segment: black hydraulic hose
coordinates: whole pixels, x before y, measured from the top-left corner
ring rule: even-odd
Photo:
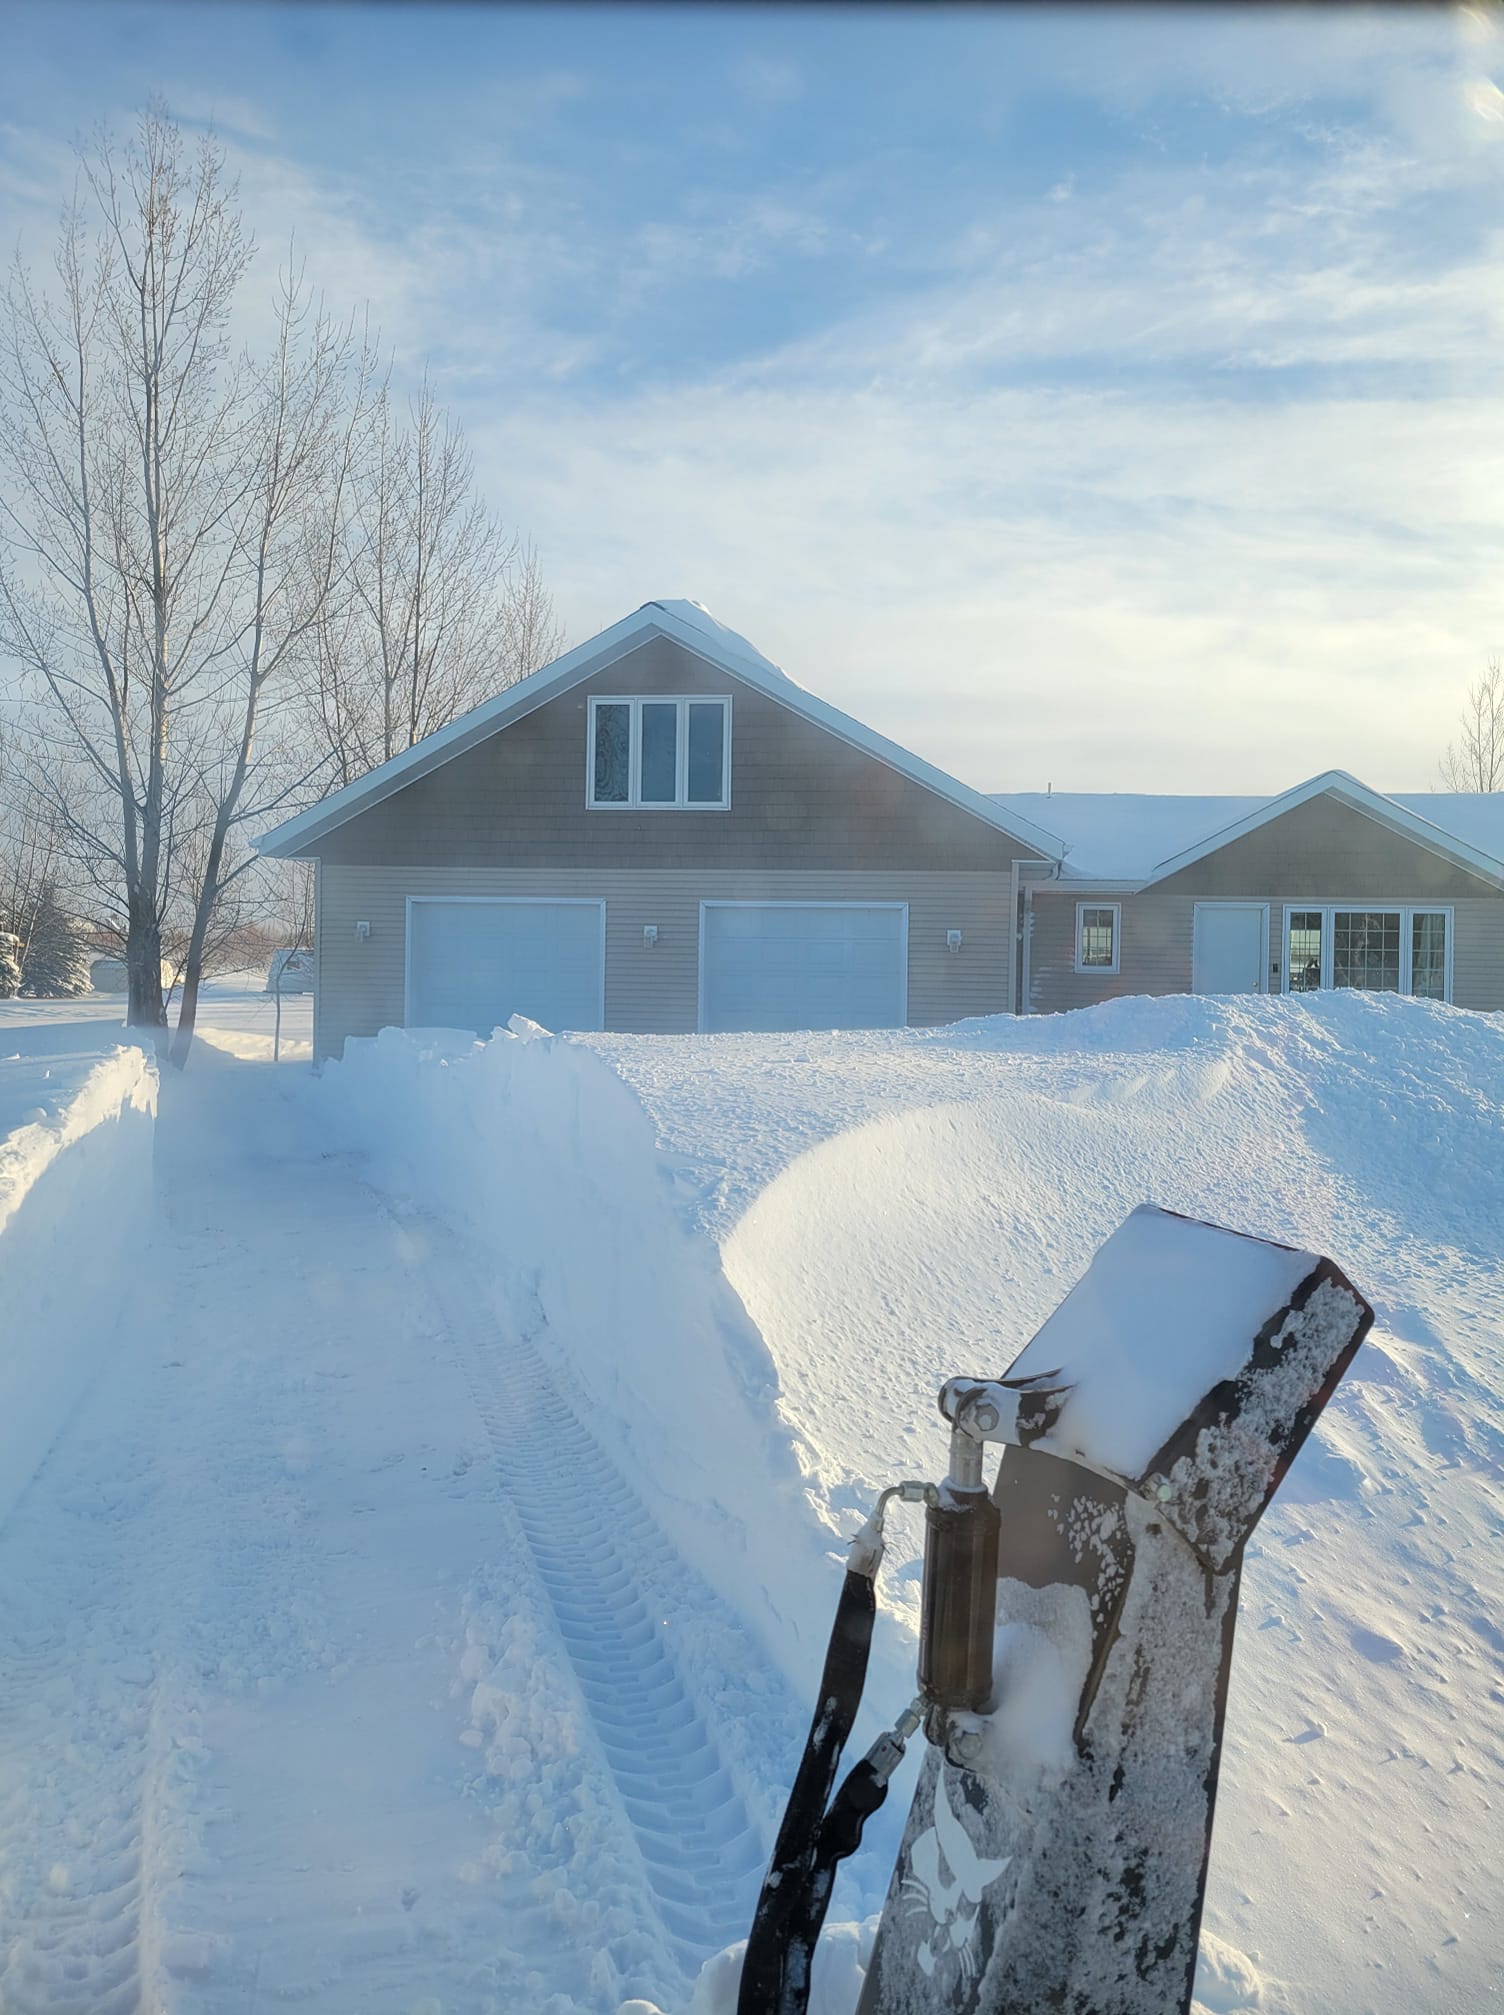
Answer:
[[[855,1849],[866,1814],[860,1808],[866,1785],[852,1792],[853,1780],[869,1767],[865,1761],[854,1769],[826,1818],[841,1754],[859,1710],[868,1664],[876,1610],[874,1581],[870,1574],[846,1571],[822,1675],[817,1707],[755,1913],[744,1958],[737,2015],[806,2015],[814,1948],[829,1900],[836,1863]],[[869,1809],[876,1810],[886,1792],[886,1783]],[[850,1845],[838,1850],[837,1839],[850,1838]]]
[[[803,1879],[792,1884],[787,1912],[779,1926],[782,1969],[768,1985],[774,1999],[755,1998],[766,1990],[759,1986],[753,1988],[754,1998],[748,2001],[749,1977],[744,1964],[739,2015],[751,2015],[752,2009],[776,2011],[776,2015],[805,2015],[810,1995],[813,1957],[826,1914],[839,1863],[857,1852],[867,1819],[881,1807],[887,1796],[891,1767],[884,1769],[869,1755],[854,1765],[834,1797],[801,1872]],[[749,1939],[747,1959],[753,1956]]]

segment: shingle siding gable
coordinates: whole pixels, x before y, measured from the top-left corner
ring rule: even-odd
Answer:
[[[1264,900],[1277,891],[1287,900],[1442,900],[1500,895],[1498,888],[1331,796],[1315,797],[1156,883],[1155,893],[1213,899],[1246,897]]]
[[[309,848],[326,863],[348,865],[684,868],[1001,870],[1033,851],[664,637],[647,640],[617,662],[352,818]],[[732,698],[732,804],[723,812],[590,810],[585,803],[588,703],[592,694],[730,694]]]

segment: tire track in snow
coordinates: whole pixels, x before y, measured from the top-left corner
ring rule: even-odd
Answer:
[[[636,1841],[659,1915],[688,1972],[748,1931],[768,1851],[729,1775],[713,1733],[695,1706],[631,1561],[653,1557],[689,1583],[691,1574],[565,1397],[537,1350],[524,1338],[505,1339],[452,1233],[426,1215],[419,1220],[435,1302],[460,1361]]]
[[[99,1358],[100,1375],[0,1529],[0,2015],[157,2015],[184,2000],[184,1981],[206,1971],[224,1942],[213,1920],[197,1933],[175,1921],[185,1901],[184,1869],[203,1874],[200,1717],[206,1700],[245,1693],[272,1662],[268,1630],[285,1622],[278,1669],[296,1667],[304,1651],[294,1612],[317,1607],[320,1564],[308,1541],[292,1475],[268,1470],[264,1443],[283,1444],[305,1417],[307,1401],[263,1341],[271,1333],[283,1358],[301,1349],[295,1326],[257,1322],[262,1249],[235,1230],[201,1156],[201,1132],[228,1137],[217,1102],[185,1141],[165,1127],[157,1139],[157,1222]]]
[[[0,1660],[0,1718],[10,1759],[0,1809],[0,2006],[7,2015],[135,2015],[160,2008],[162,1937],[158,1916],[162,1814],[170,1801],[173,1743],[161,1688],[151,1661],[126,1654],[96,1665],[99,1630],[79,1631],[111,1569],[98,1511],[81,1513],[91,1540],[60,1557],[29,1541],[23,1510],[6,1531],[0,1597],[9,1639]],[[57,1827],[59,1793],[67,1818]]]

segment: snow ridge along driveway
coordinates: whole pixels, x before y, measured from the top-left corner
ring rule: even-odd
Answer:
[[[505,1340],[458,1239],[434,1219],[403,1213],[425,1254],[428,1273],[448,1331],[456,1339],[475,1399],[637,1843],[660,1915],[691,1975],[710,1954],[747,1933],[770,1843],[749,1817],[669,1642],[670,1619],[715,1606],[715,1598],[684,1566],[565,1398],[530,1340]],[[671,1598],[650,1601],[631,1563],[646,1555],[674,1587]]]

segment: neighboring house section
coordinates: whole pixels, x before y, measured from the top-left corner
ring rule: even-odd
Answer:
[[[519,1012],[554,1028],[663,1032],[938,1023],[1014,1007],[1017,882],[1026,862],[1059,863],[1061,842],[810,695],[695,603],[654,603],[262,839],[263,853],[317,861],[316,1054],[338,1056],[346,1038],[395,1024],[490,1029]]]
[[[1384,796],[1341,772],[1328,772],[1272,800],[1005,795],[997,801],[1016,816],[1050,820],[1068,844],[1063,864],[1031,871],[1023,894],[1022,1004],[1025,1012],[1057,1012],[1125,994],[1288,992],[1347,987],[1420,995],[1476,1009],[1504,1010],[1504,797]]]

